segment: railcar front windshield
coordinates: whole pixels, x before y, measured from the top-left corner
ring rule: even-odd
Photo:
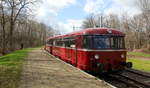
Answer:
[[[89,48],[96,49],[124,49],[125,47],[124,37],[122,36],[100,36],[96,35],[98,36],[86,36],[86,42],[85,42],[87,47]]]
[[[109,38],[107,37],[94,37],[93,40],[93,47],[94,49],[98,49],[101,48],[99,49],[104,48],[109,48],[110,46]]]

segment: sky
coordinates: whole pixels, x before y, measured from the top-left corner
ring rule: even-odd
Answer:
[[[136,4],[136,0],[42,0],[42,2],[39,6],[36,11],[36,16],[35,18],[39,21],[45,23],[45,24],[53,27],[53,28],[58,30],[61,34],[65,34],[68,33],[73,32],[73,26],[77,27],[76,28],[75,30],[81,30],[81,26],[84,19],[90,14],[95,13],[93,14],[101,13],[107,15],[112,13],[113,14],[121,15],[122,14],[125,12],[130,16],[133,16],[140,13],[141,12],[137,6]]]

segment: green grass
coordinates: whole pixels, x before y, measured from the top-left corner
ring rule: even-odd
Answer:
[[[22,64],[23,66],[24,59],[27,55],[29,51],[34,50],[30,48],[27,49],[19,50],[18,50],[14,52],[7,55],[3,56],[0,57],[0,88],[17,88],[19,83],[22,69]]]
[[[136,69],[145,71],[150,72],[150,60],[143,60],[132,58],[130,58],[126,61],[134,63],[133,64],[133,68]]]
[[[148,54],[141,52],[128,52],[128,55],[138,56],[150,58],[150,54]]]

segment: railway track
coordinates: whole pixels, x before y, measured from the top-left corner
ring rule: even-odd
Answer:
[[[148,72],[141,71],[133,69],[126,69],[126,71],[140,75],[146,77],[150,78],[150,73]]]
[[[109,79],[111,79],[111,81],[115,81],[114,80],[121,84],[127,85],[126,86],[126,88],[150,88],[150,73],[145,72],[137,70],[131,69],[126,69],[125,71],[119,74],[113,74],[109,75]],[[122,88],[124,87],[119,87]]]

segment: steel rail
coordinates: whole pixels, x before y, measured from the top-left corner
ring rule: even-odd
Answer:
[[[136,74],[142,76],[149,78],[150,78],[150,73],[137,70],[133,69],[126,69],[126,71]]]
[[[132,83],[134,82],[129,82],[129,80],[125,79],[124,78],[119,76],[120,75],[110,75],[112,76],[108,75],[112,78],[116,80],[114,81],[118,80],[119,84],[121,82],[128,86],[135,88],[140,88],[139,85]]]
[[[124,78],[132,81],[136,83],[141,85],[142,87],[146,88],[150,88],[150,85],[147,84],[136,80],[132,78],[128,78],[130,77],[124,75],[118,74],[118,76],[120,76]]]

